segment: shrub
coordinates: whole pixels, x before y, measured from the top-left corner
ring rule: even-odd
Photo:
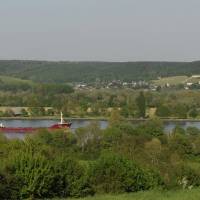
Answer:
[[[159,105],[157,108],[156,113],[157,116],[162,117],[169,117],[171,114],[170,108],[167,106],[163,105]]]
[[[146,170],[141,169],[135,162],[129,160],[116,155],[113,155],[109,153],[110,154],[104,154],[96,161],[92,164],[91,165],[91,173],[90,177],[91,185],[93,185],[95,192],[102,193],[109,193],[130,192],[134,192],[142,190],[146,190],[154,187],[160,185],[161,181],[160,176],[155,176],[154,172],[153,172]]]
[[[187,165],[183,165],[176,169],[176,171],[175,175],[177,178],[177,184],[183,188],[183,189],[195,187],[199,187],[200,185],[200,176],[199,169],[197,170],[198,169],[193,169],[189,166]]]
[[[188,115],[189,113],[189,117],[196,118],[198,116],[198,112],[196,108],[192,108],[189,112]]]
[[[18,182],[15,176],[10,175],[6,174],[0,174],[0,199],[3,200],[14,200],[19,199],[19,190],[20,190]]]
[[[144,134],[156,137],[164,135],[164,127],[162,121],[158,119],[152,119],[154,120],[150,120],[138,126],[136,130],[139,134]]]
[[[200,129],[199,129],[195,127],[188,127],[186,130],[187,134],[191,135],[192,136],[198,136],[200,133]]]
[[[9,196],[12,196],[14,191],[17,193],[14,195],[19,197],[14,199],[36,198],[59,197],[82,197],[87,195],[94,194],[89,184],[87,171],[78,161],[60,156],[54,160],[49,160],[39,153],[34,153],[30,150],[24,151],[26,152],[20,151],[12,155],[10,159],[6,162],[3,170],[3,174],[8,174],[10,182],[5,176],[0,177],[1,182],[0,187],[1,191],[0,196],[7,192]],[[11,197],[7,198],[11,200]]]
[[[53,173],[51,164],[49,160],[48,160],[43,156],[39,154],[33,154],[33,153],[29,151],[23,152],[24,151],[19,151],[13,155],[8,161],[5,168],[10,175],[15,177],[17,179],[19,187],[20,187],[19,195],[21,199],[32,197],[48,197],[49,195],[49,189],[51,186],[53,179]]]
[[[77,161],[73,159],[61,157],[54,162],[53,170],[54,172],[54,183],[52,186],[51,191],[53,192],[53,196],[66,197],[70,196],[71,197],[82,197],[93,194],[93,192],[90,185],[89,185],[87,169],[86,171],[83,166]]]

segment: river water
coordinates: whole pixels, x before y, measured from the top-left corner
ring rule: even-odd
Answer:
[[[57,121],[59,120],[1,120],[2,123],[7,127],[49,127],[54,124],[59,122]],[[188,127],[196,127],[200,129],[200,122],[195,121],[195,122],[186,121],[182,122],[176,122],[170,121],[172,122],[165,122],[165,132],[167,133],[171,132],[176,125],[178,125],[185,129]],[[72,122],[71,130],[73,131],[78,128],[87,126],[88,125],[93,121],[89,120],[86,120],[82,119],[83,120],[81,120],[74,119],[69,121]],[[14,133],[2,133],[6,135],[6,137],[12,139],[12,138],[16,138],[23,139],[24,138],[26,134]],[[105,120],[98,120],[101,129],[105,129],[108,125],[108,122]],[[134,124],[136,123],[135,121]]]
[[[45,127],[43,128],[48,127],[52,126],[52,125],[61,122],[58,120],[1,120],[1,124],[2,122],[4,126],[9,127]],[[70,129],[73,131],[75,131],[77,128],[84,127],[88,126],[92,121],[93,120],[81,120],[75,119],[77,120],[70,120],[71,123],[72,121],[72,125]],[[8,138],[12,139],[17,138],[22,139],[28,134],[16,133],[2,133]],[[105,120],[98,120],[99,126],[100,124],[101,129],[105,129],[108,125],[108,122]]]

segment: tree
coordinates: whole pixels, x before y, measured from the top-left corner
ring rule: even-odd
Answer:
[[[189,111],[189,116],[193,118],[196,118],[198,116],[198,112],[196,108],[194,108]]]
[[[137,127],[136,130],[140,135],[145,134],[151,136],[158,137],[164,135],[164,129],[163,122],[159,119],[152,119],[154,120],[150,120],[146,122],[145,122]]]
[[[146,99],[143,92],[140,92],[139,96],[136,98],[136,103],[138,107],[138,111],[139,117],[145,118],[146,114]]]
[[[159,157],[161,153],[162,148],[161,148],[162,146],[160,140],[157,138],[153,138],[152,140],[145,143],[145,149],[147,153],[147,154],[150,159],[152,163],[152,164],[157,165],[159,164]]]
[[[117,109],[113,109],[110,116],[109,123],[110,126],[114,125],[118,125],[119,124],[123,121],[123,117],[120,115],[120,111]]]
[[[159,105],[157,108],[156,113],[157,116],[162,117],[169,117],[171,113],[170,108],[167,106],[163,105]]]
[[[77,143],[78,147],[82,150],[81,151],[85,153],[86,155],[86,152],[90,152],[92,156],[95,156],[99,149],[100,145],[101,137],[102,137],[102,133],[100,128],[99,123],[94,121],[95,122],[91,122],[87,127],[83,127],[76,130],[75,135],[76,133]]]

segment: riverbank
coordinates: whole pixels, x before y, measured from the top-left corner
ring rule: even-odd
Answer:
[[[0,120],[60,120],[60,116],[40,116],[38,117],[0,117]],[[98,120],[107,121],[108,119],[109,118],[101,117],[64,117],[66,121],[67,120]]]
[[[60,120],[60,116],[45,116],[27,117],[23,117],[19,116],[21,117],[0,117],[0,120]],[[200,119],[184,118],[158,118],[165,122],[200,122]],[[65,120],[96,120],[107,121],[110,119],[107,117],[65,117]],[[126,118],[124,119],[125,121],[140,122],[147,121],[153,118],[144,118],[146,119],[138,118]]]

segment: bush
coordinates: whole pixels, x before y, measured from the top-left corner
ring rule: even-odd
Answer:
[[[117,127],[118,127],[121,131],[123,134],[134,135],[135,133],[136,135],[134,126],[130,123],[120,123],[120,125],[119,123]]]
[[[17,179],[16,178],[16,177],[9,175],[4,174],[0,174],[0,199],[3,200],[14,200],[19,199],[19,190],[20,190]]]
[[[42,197],[48,197],[50,193],[49,194],[49,190],[53,181],[53,174],[52,167],[50,161],[43,156],[39,154],[34,154],[28,150],[24,152],[20,151],[16,153],[9,159],[5,169],[7,170],[7,173],[16,178],[18,182],[17,184],[18,184],[20,188],[19,193],[20,198],[23,199],[33,197],[41,198]]]
[[[136,130],[139,134],[144,134],[156,137],[164,135],[164,127],[162,121],[158,119],[152,119],[154,120],[150,120],[138,126]]]
[[[71,197],[82,197],[93,194],[93,192],[90,185],[89,185],[87,169],[86,171],[84,168],[78,161],[68,158],[66,158],[62,157],[57,159],[54,163],[53,169],[54,171],[54,183],[52,186],[51,191],[53,192],[53,196],[66,197],[70,196]]]
[[[194,108],[190,110],[189,113],[189,117],[194,118],[196,118],[198,116],[198,112],[196,108]]]
[[[195,127],[188,127],[186,130],[187,134],[191,135],[192,136],[196,136],[200,135],[200,129],[199,129]]]
[[[176,173],[175,175],[177,178],[177,184],[183,188],[183,189],[195,187],[199,187],[200,185],[200,176],[199,169],[195,169],[197,170],[191,168],[191,167],[187,165],[183,165],[176,169]]]
[[[167,106],[163,105],[159,105],[157,108],[156,113],[157,116],[162,117],[169,117],[171,114],[170,108]]]
[[[95,192],[100,193],[109,193],[130,192],[134,192],[142,190],[147,190],[161,184],[161,179],[159,175],[158,176],[153,172],[146,170],[141,169],[135,162],[129,160],[116,155],[114,155],[110,154],[105,154],[101,156],[98,160],[91,164],[91,172],[90,177],[91,185],[93,185]]]
[[[69,158],[59,157],[55,160],[49,160],[39,153],[34,153],[29,150],[24,152],[20,151],[12,156],[11,157],[4,167],[3,174],[8,174],[9,180],[4,176],[0,176],[1,183],[0,186],[0,197],[5,195],[5,193],[10,197],[6,199],[12,199],[11,196],[16,196],[18,197],[13,199],[37,198],[58,197],[81,197],[93,194],[93,192],[89,184],[87,171],[79,162]]]

